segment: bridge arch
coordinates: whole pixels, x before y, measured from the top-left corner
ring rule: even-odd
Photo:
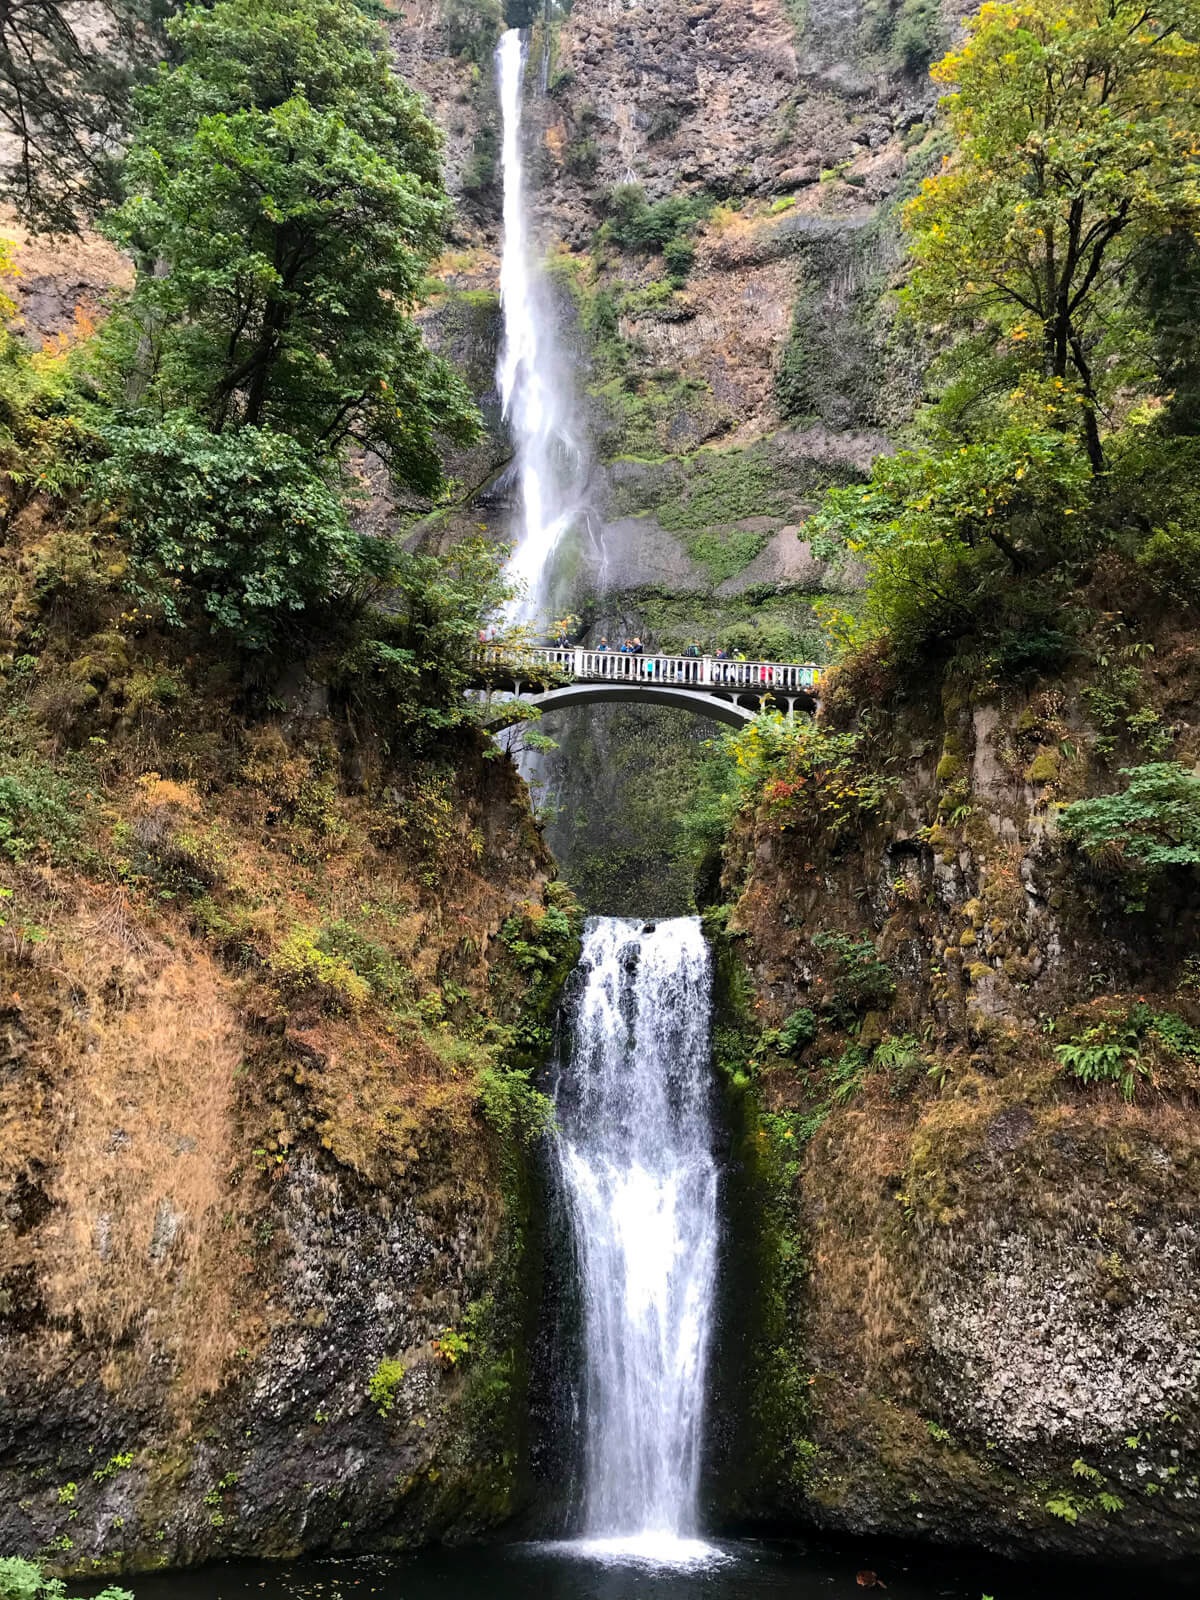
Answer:
[[[545,713],[574,706],[619,702],[661,705],[679,709],[735,727],[741,727],[752,720],[760,708],[757,704],[751,708],[717,694],[663,684],[637,683],[577,683],[540,692],[521,690],[520,698]]]

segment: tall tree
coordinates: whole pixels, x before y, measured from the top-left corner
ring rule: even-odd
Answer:
[[[430,260],[440,246],[450,206],[440,183],[440,137],[419,101],[390,70],[380,27],[347,0],[226,0],[209,11],[194,7],[167,28],[183,58],[137,94],[140,124],[125,165],[128,199],[104,224],[110,237],[155,267],[140,274],[129,312],[140,328],[143,399],[152,410],[190,412],[218,434],[247,425],[290,433],[320,461],[335,459],[350,443],[376,452],[400,481],[431,491],[441,479],[435,429],[463,439],[473,428],[474,413],[462,381],[425,347],[411,318]]]
[[[180,620],[195,606],[250,647],[272,646],[289,626],[395,568],[391,544],[353,533],[345,515],[346,467],[353,449],[375,453],[400,483],[433,493],[442,482],[438,437],[469,441],[478,422],[463,380],[425,347],[412,316],[450,211],[440,177],[440,138],[419,100],[393,75],[381,26],[351,0],[221,0],[209,10],[194,6],[167,26],[178,64],[164,67],[136,96],[138,123],[125,165],[127,199],[105,219],[105,232],[143,263],[128,307],[104,330],[108,345],[124,355],[115,419],[103,429],[112,454],[104,472],[110,496],[121,504],[146,593],[167,594],[166,609]]]
[[[956,148],[939,173],[927,179],[906,213],[915,269],[907,300],[925,322],[960,332],[990,323],[1011,347],[1028,342],[1044,377],[1078,386],[1088,459],[1096,473],[1105,465],[1099,416],[1117,388],[1129,380],[1126,310],[1133,295],[1139,258],[1149,243],[1178,227],[1195,228],[1200,212],[1200,9],[1196,0],[1164,0],[1152,9],[1139,0],[1019,0],[1013,4],[987,4],[968,22],[965,41],[935,68],[932,76],[951,90],[941,105]]]

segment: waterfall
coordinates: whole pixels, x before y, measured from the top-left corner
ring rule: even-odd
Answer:
[[[520,592],[509,608],[509,620],[530,623],[549,605],[552,554],[580,510],[586,474],[586,454],[570,420],[574,409],[572,384],[557,341],[553,307],[535,267],[530,236],[522,143],[522,96],[526,54],[520,30],[504,32],[495,53],[502,115],[503,249],[500,278],[503,336],[497,367],[497,380],[504,414],[513,438],[518,507],[514,529],[515,545],[508,569]]]
[[[574,1009],[568,1049],[556,1072],[556,1160],[573,1236],[582,1300],[583,1536],[595,1553],[665,1561],[706,1558],[712,1549],[695,1539],[706,1372],[717,1253],[717,1166],[714,1158],[710,1048],[710,958],[697,918],[677,918],[643,929],[640,924],[603,916],[588,921],[580,963],[581,991]]]

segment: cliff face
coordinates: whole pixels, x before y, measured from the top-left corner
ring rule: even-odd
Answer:
[[[186,1564],[223,1555],[408,1542],[489,1527],[519,1503],[529,1283],[537,1281],[537,1228],[529,1207],[526,1155],[544,1111],[526,1073],[540,1062],[557,985],[573,959],[575,924],[514,772],[466,735],[435,757],[392,757],[312,680],[273,687],[273,710],[201,642],[161,638],[130,612],[106,541],[43,522],[35,501],[7,527],[3,627],[4,776],[0,779],[0,1191],[0,1547],[89,1571]]]
[[[781,772],[737,830],[725,868],[727,980],[722,1053],[739,1133],[739,1184],[757,1199],[759,1325],[746,1405],[759,1430],[730,1481],[738,1514],[752,1520],[812,1518],[829,1527],[967,1541],[1000,1550],[1177,1554],[1196,1550],[1200,1462],[1198,1257],[1200,1033],[1193,969],[1200,895],[1189,873],[1161,880],[1141,911],[1108,872],[1090,868],[1056,831],[1057,802],[1113,785],[1114,768],[1146,761],[1168,735],[1185,764],[1196,759],[1195,641],[1125,622],[1144,600],[1131,574],[1110,574],[1109,617],[1090,644],[1109,665],[1003,693],[973,688],[969,671],[948,670],[941,691],[902,687],[862,662],[836,680],[818,740],[858,737],[856,768],[836,779],[824,765]],[[1094,1051],[1108,1043],[1109,1083]],[[1126,698],[1113,711],[1113,671]]]

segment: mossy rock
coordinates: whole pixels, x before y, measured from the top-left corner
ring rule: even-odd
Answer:
[[[1045,783],[1057,781],[1060,771],[1060,754],[1050,747],[1041,747],[1035,757],[1026,770],[1025,775],[1026,780],[1032,783]]]

